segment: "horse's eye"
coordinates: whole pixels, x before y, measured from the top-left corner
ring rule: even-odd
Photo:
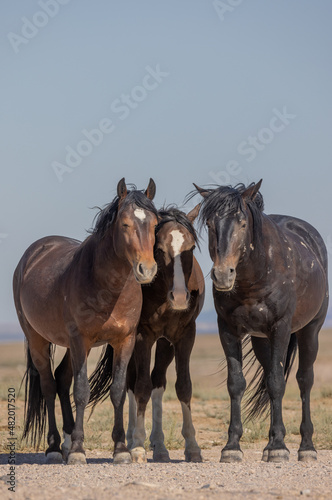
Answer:
[[[241,226],[241,228],[245,228],[247,225],[247,224],[245,221]]]
[[[128,228],[129,226],[129,225],[124,223],[123,226],[123,227]]]

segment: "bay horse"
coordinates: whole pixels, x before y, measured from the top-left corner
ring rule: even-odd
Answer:
[[[146,453],[144,448],[145,434],[145,413],[147,404],[151,396],[153,425],[150,440],[154,461],[167,463],[170,459],[168,451],[165,446],[162,425],[162,400],[166,385],[166,370],[175,356],[177,378],[175,387],[178,398],[181,403],[183,418],[182,434],[185,439],[185,460],[195,462],[202,462],[200,449],[196,441],[190,406],[192,389],[189,366],[190,357],[196,334],[196,319],[203,306],[205,289],[204,278],[200,267],[193,254],[195,246],[198,242],[193,223],[199,212],[200,205],[197,206],[187,214],[174,207],[158,211],[159,223],[156,230],[155,257],[158,267],[156,278],[151,284],[143,286],[143,303],[134,352],[128,367],[127,384],[129,399],[129,422],[127,436],[128,445],[134,462],[146,462]],[[90,380],[91,384],[91,394],[90,401],[94,406],[97,402],[106,398],[112,374],[112,347],[108,346]],[[154,368],[150,375],[151,348],[156,341],[156,348]]]
[[[114,463],[131,463],[131,456],[125,444],[125,435],[123,425],[123,406],[125,398],[127,366],[133,350],[142,303],[141,284],[151,282],[158,270],[153,254],[157,221],[157,212],[152,202],[155,194],[155,182],[151,179],[145,192],[134,189],[128,191],[123,177],[118,183],[116,196],[112,202],[100,211],[90,235],[83,242],[60,236],[49,236],[36,241],[27,249],[14,272],[13,285],[17,314],[27,342],[27,366],[25,386],[25,414],[24,439],[31,433],[33,444],[38,447],[45,429],[46,409],[48,417],[49,428],[47,438],[46,463],[62,463],[62,452],[69,464],[86,463],[84,447],[83,420],[85,407],[89,399],[89,386],[87,374],[87,356],[91,348],[109,342],[114,350],[114,373],[111,395],[115,415],[112,436],[114,443]],[[66,347],[67,352],[53,375],[51,367],[51,348],[53,344]],[[64,442],[60,450],[61,439],[56,426],[54,407],[57,393],[60,399],[63,418]],[[75,381],[73,390],[77,419],[73,418],[69,393],[72,377]]]
[[[255,387],[249,401],[252,417],[261,414],[270,402],[270,423],[269,440],[262,457],[263,461],[281,462],[289,460],[289,452],[284,442],[285,432],[282,415],[282,400],[288,375],[298,346],[299,362],[296,376],[302,401],[301,443],[298,452],[298,461],[313,461],[318,457],[312,441],[313,427],[310,415],[310,394],[313,383],[313,366],[318,350],[318,335],[324,321],[328,305],[327,253],[322,237],[309,223],[294,217],[283,215],[266,215],[263,211],[264,205],[260,189],[261,181],[245,187],[242,183],[234,187],[218,187],[214,189],[195,187],[203,197],[200,220],[208,226],[209,250],[213,265],[211,272],[214,302],[217,313],[220,339],[226,356],[228,372],[227,383],[231,406],[227,445],[222,449],[221,462],[233,462],[243,459],[239,442],[242,435],[241,410],[241,400],[246,387],[242,366],[242,338],[250,336],[253,351],[262,368],[262,375]]]

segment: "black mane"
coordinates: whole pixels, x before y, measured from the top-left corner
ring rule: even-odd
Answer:
[[[171,206],[161,208],[158,212],[159,221],[158,225],[156,229],[156,235],[158,232],[165,223],[174,221],[180,224],[185,227],[193,237],[196,244],[199,248],[198,236],[192,224],[189,220],[184,212],[180,210],[175,206],[171,205]]]
[[[97,234],[103,237],[105,233],[110,226],[114,221],[116,217],[118,210],[119,202],[119,198],[117,195],[110,204],[106,205],[102,210],[101,208],[95,219],[95,226],[89,231],[93,234]],[[128,191],[127,195],[124,200],[124,204],[131,204],[143,209],[151,212],[158,217],[158,213],[152,201],[148,199],[143,190],[137,190],[135,185],[132,190]]]

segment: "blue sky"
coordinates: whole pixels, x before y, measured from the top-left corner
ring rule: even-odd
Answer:
[[[319,230],[332,253],[331,193],[332,39],[332,4],[329,0],[307,1],[226,0],[217,2],[204,0],[134,1],[23,0],[13,2],[6,0],[0,6],[1,54],[1,185],[0,250],[1,266],[0,299],[0,322],[16,321],[11,288],[12,275],[17,262],[30,243],[45,235],[58,234],[84,239],[95,214],[91,207],[108,203],[114,196],[118,180],[122,177],[143,189],[151,176],[157,184],[156,207],[166,203],[182,203],[193,182],[202,185],[218,182],[224,184],[248,183],[263,178],[262,192],[267,213],[284,213],[306,219]],[[205,240],[197,256],[206,275],[211,265]],[[213,308],[208,277],[205,310]]]

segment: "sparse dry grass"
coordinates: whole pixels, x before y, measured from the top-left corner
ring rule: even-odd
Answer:
[[[220,364],[223,354],[218,335],[198,335],[191,359],[191,369],[193,388],[192,410],[197,440],[202,449],[225,445],[227,437],[227,428],[229,420],[229,404],[226,386],[220,384],[225,378],[225,373],[220,373]],[[332,352],[332,331],[327,330],[320,333],[320,349],[318,358],[315,364],[315,382],[312,394],[312,418],[315,428],[314,441],[318,449],[332,449],[332,372],[331,368]],[[0,382],[0,443],[1,451],[5,453],[8,435],[7,420],[7,395],[9,387],[14,387],[17,395],[16,405],[16,428],[18,440],[20,440],[23,422],[24,397],[23,388],[18,396],[18,391],[25,368],[23,343],[1,345],[0,354],[1,373]],[[86,413],[85,434],[85,449],[109,450],[110,454],[112,449],[111,431],[113,423],[113,411],[110,401],[108,400],[97,406],[89,421],[89,409]],[[182,411],[174,390],[175,371],[173,362],[168,371],[168,383],[164,399],[164,411],[163,420],[166,446],[170,449],[183,448],[183,439],[181,434],[182,422]],[[296,370],[295,365],[288,382],[283,406],[284,410],[284,420],[287,432],[286,442],[297,446],[300,441],[299,429],[301,416],[301,404],[295,376]],[[254,443],[262,442],[262,448],[268,436],[269,419],[244,423],[244,432],[242,440],[243,449]],[[89,372],[93,370],[101,350],[92,350],[89,360]],[[151,404],[149,403],[146,416],[147,446],[151,425]],[[60,407],[57,401],[56,411],[57,419],[60,431],[62,425]],[[33,449],[24,443],[18,444],[17,451],[28,451]],[[64,350],[58,348],[56,352],[56,363],[60,360]],[[126,401],[125,412],[125,428],[127,424],[128,404]]]

